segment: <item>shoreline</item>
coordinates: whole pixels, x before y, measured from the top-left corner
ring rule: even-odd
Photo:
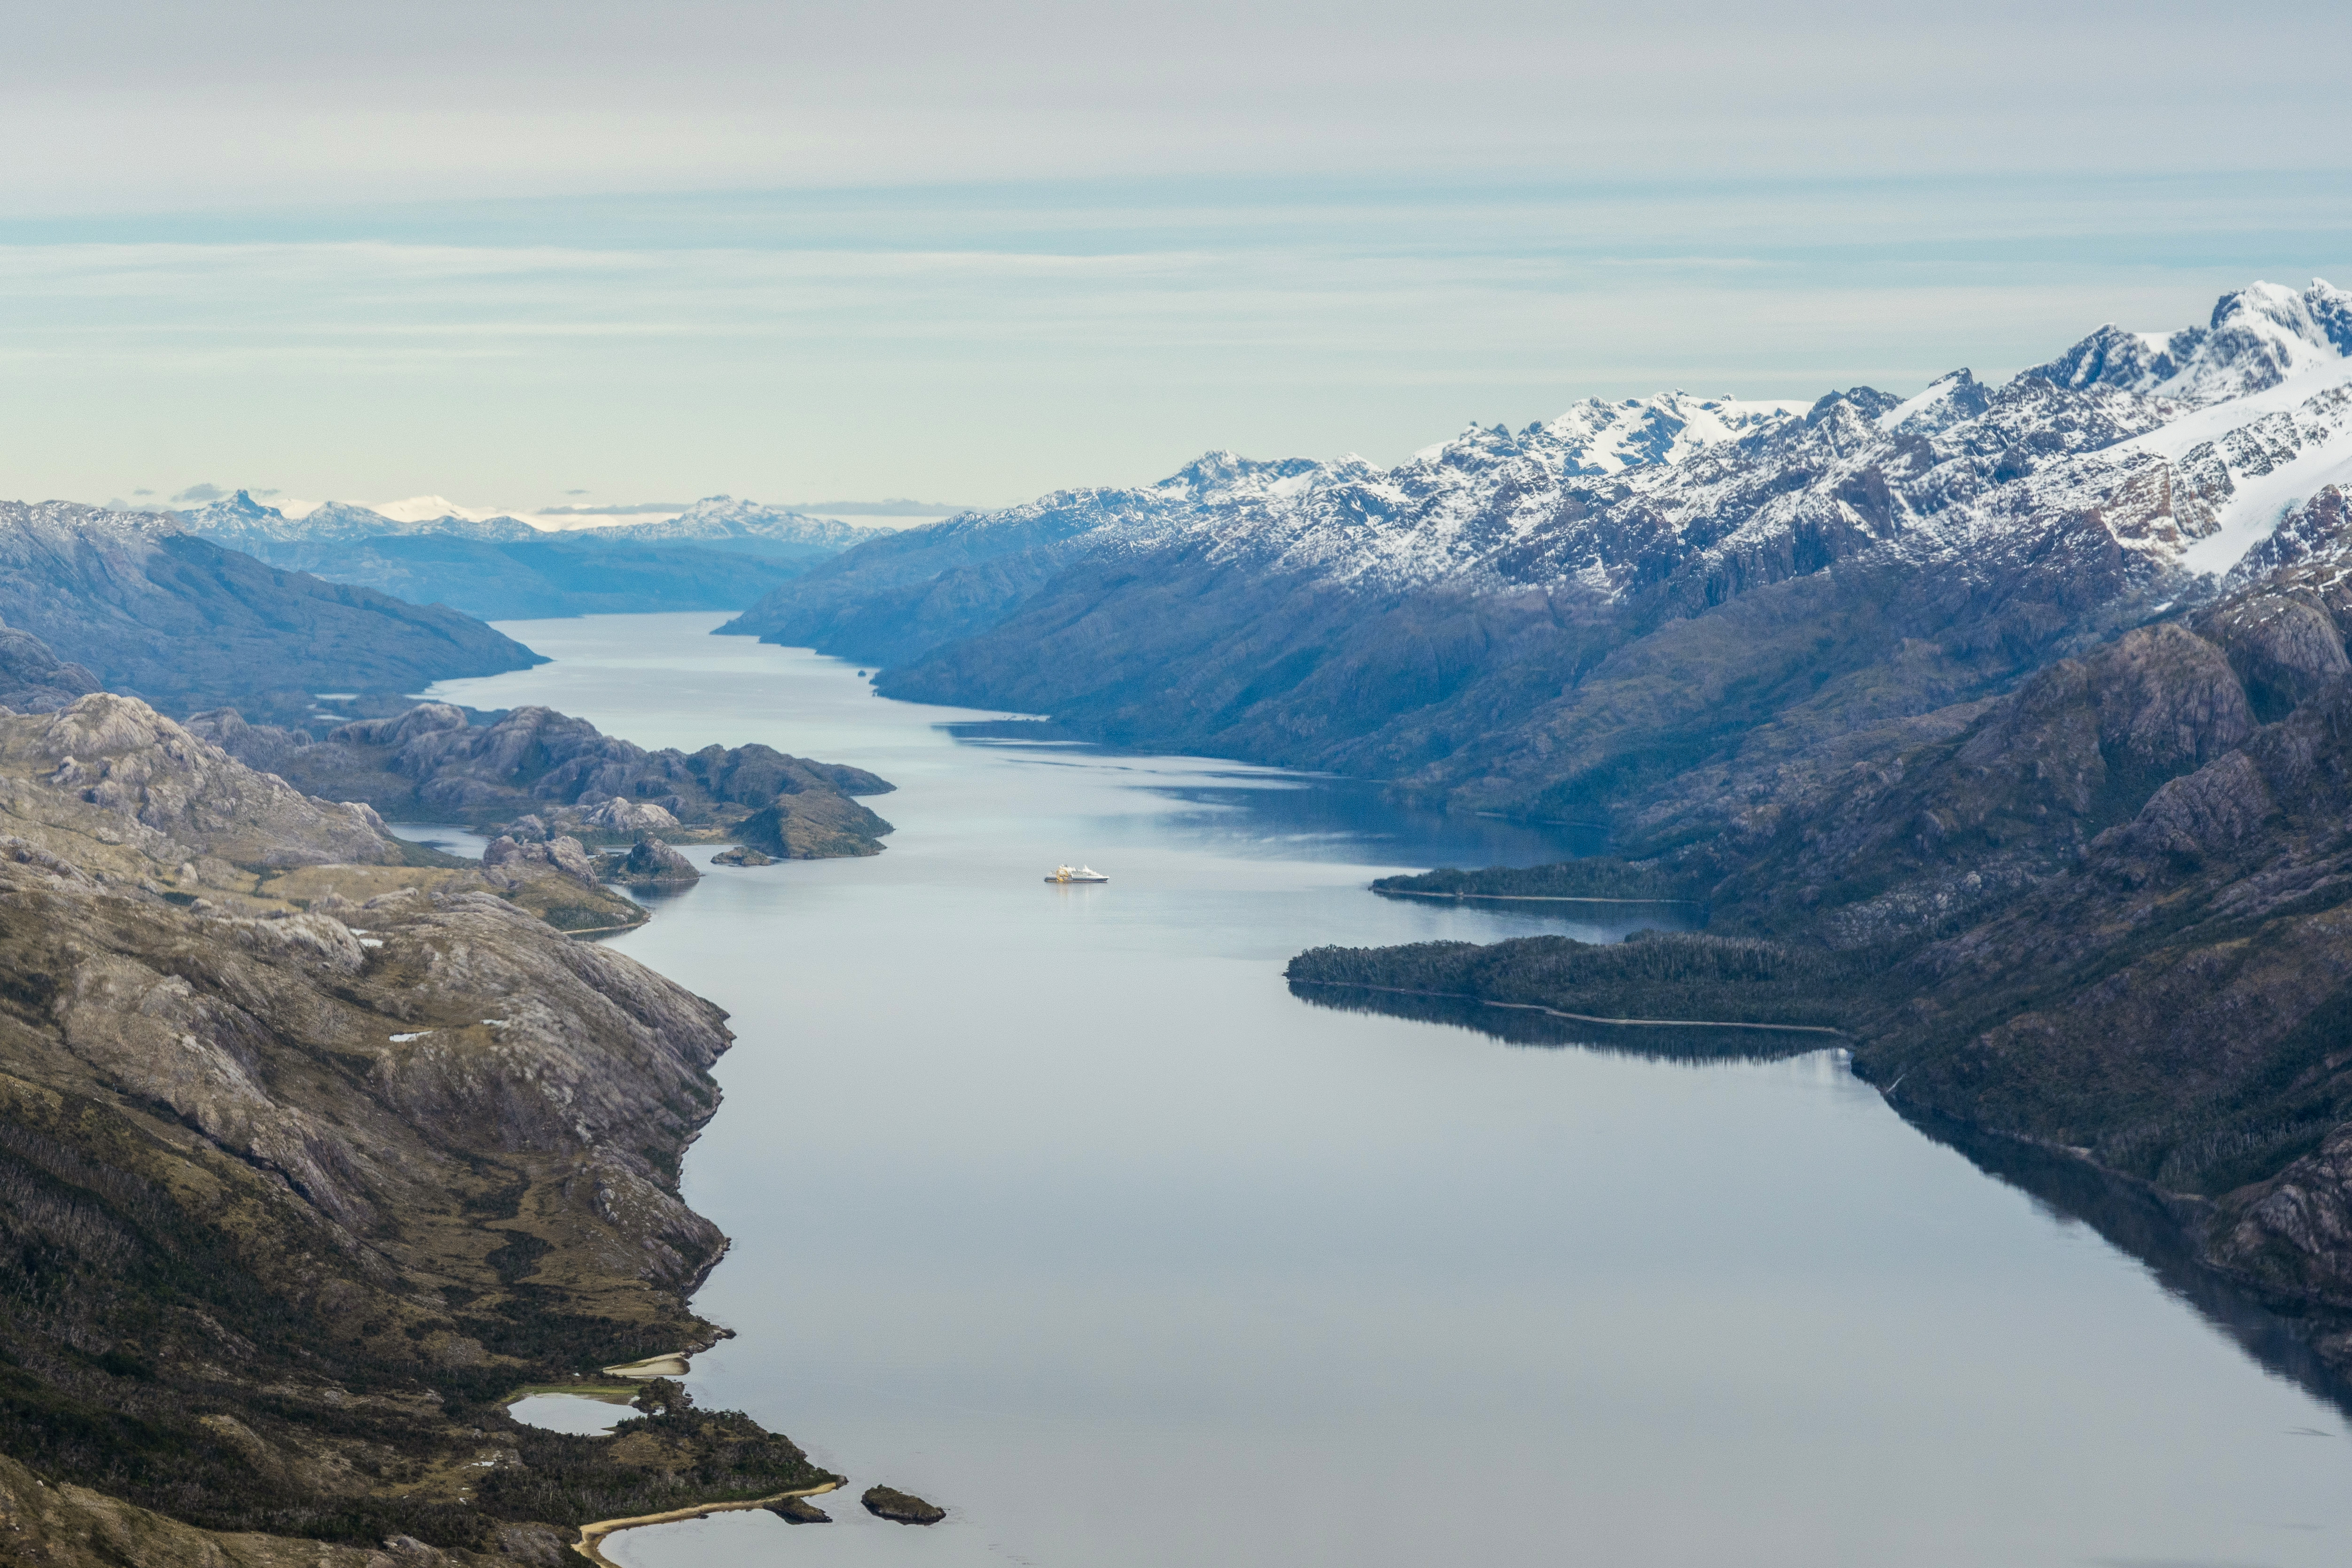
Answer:
[[[755,1510],[786,1500],[823,1495],[842,1489],[847,1482],[836,1479],[814,1487],[790,1490],[757,1499],[706,1503],[653,1514],[595,1521],[580,1527],[580,1539],[572,1544],[572,1550],[602,1568],[622,1568],[601,1552],[602,1542],[609,1536],[627,1529],[687,1521],[719,1512]]]
[[[1412,897],[1455,901],[1473,900],[1505,902],[1560,902],[1584,904],[1664,904],[1689,907],[1704,907],[1705,901],[1659,898],[1615,897],[1587,895],[1548,895],[1459,893],[1381,888],[1376,886],[1370,889],[1381,896]]]
[[[1360,990],[1470,1001],[1485,1007],[1535,1011],[1564,1020],[1613,1026],[1638,1027],[1728,1029],[1828,1035],[1840,1039],[1849,1038],[1844,1031],[1831,1027],[1714,1020],[1611,1018],[1566,1012],[1536,1004],[1516,1003],[1488,999],[1467,993],[1437,992],[1351,982],[1285,978],[1287,984]]]

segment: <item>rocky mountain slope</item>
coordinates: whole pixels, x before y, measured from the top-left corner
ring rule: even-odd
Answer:
[[[2352,1374],[2352,538],[2341,493],[2330,487],[2291,516],[2300,558],[2192,611],[2181,610],[2038,672],[2010,694],[1850,733],[1769,771],[1694,770],[1640,821],[1668,831],[1627,847],[1653,857],[1612,875],[1710,905],[1711,970],[1686,962],[1664,979],[1628,987],[1573,942],[1302,955],[1295,977],[1323,985],[1435,990],[1617,1018],[1675,1002],[1711,1020],[1829,1023],[1847,1030],[1856,1069],[1924,1125],[2021,1143],[2082,1163],[2145,1197],[2178,1237],[2180,1257],[2269,1302],[2336,1376]],[[1726,957],[1762,951],[1801,983],[1791,998]],[[1432,887],[1518,885],[1526,873],[1426,882]]]
[[[135,694],[174,714],[232,702],[253,713],[307,719],[320,692],[411,693],[436,680],[520,669],[542,661],[524,646],[452,610],[418,607],[377,592],[282,570],[184,533],[166,516],[110,513],[65,503],[0,503],[0,621],[37,639],[110,690]],[[44,684],[54,692],[70,691],[79,676],[70,674]]]
[[[294,519],[241,492],[181,516],[187,531],[284,568],[374,589],[419,604],[442,604],[484,619],[523,619],[588,614],[740,608],[876,531],[721,496],[704,498],[674,519],[553,532],[506,517],[476,521],[454,515],[406,523],[348,503],[330,503]]]
[[[28,632],[0,624],[0,706],[14,712],[47,712],[65,706],[77,697],[100,689],[97,677],[86,667],[59,660],[43,641]]]
[[[711,1341],[683,1303],[724,1242],[677,1197],[677,1160],[718,1101],[709,1069],[729,1042],[719,1012],[618,954],[568,940],[476,873],[407,867],[368,809],[309,800],[131,699],[99,694],[47,716],[0,717],[0,1522],[11,1558],[64,1564],[560,1564],[578,1524],[722,1497],[762,1496],[826,1479],[791,1444],[740,1416],[665,1408],[604,1442],[518,1427],[497,1403],[517,1386]]]
[[[777,591],[727,629],[886,664],[886,694],[1040,712],[1106,737],[1369,774],[1457,807],[1615,822],[1695,767],[1750,770],[1844,733],[2000,693],[2036,670],[2180,602],[2210,597],[2288,510],[2352,474],[2352,313],[2342,292],[2316,283],[2299,292],[2262,284],[2222,298],[2206,326],[2148,339],[2107,329],[1998,389],[1957,371],[1909,400],[1859,387],[1800,408],[1671,397],[1580,408],[1518,431],[1475,428],[1397,466],[1208,458],[1159,487],[1063,493],[1006,513],[970,515],[861,547]]]
[[[446,704],[420,704],[395,716],[345,724],[314,743],[307,731],[249,725],[233,709],[192,717],[189,728],[255,767],[268,768],[322,799],[361,801],[391,817],[459,821],[536,842],[563,833],[589,841],[627,841],[646,831],[675,838],[736,837],[771,855],[800,859],[878,853],[891,826],[852,797],[890,792],[894,786],[864,769],[798,758],[759,744],[731,748],[713,745],[691,755],[671,748],[649,752],[575,718],[532,706],[513,710],[489,727],[469,727],[464,711]]]

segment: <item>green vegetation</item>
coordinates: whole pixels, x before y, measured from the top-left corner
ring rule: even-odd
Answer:
[[[1620,944],[1590,944],[1561,936],[1536,936],[1487,945],[1443,941],[1380,948],[1317,947],[1292,959],[1286,975],[1292,984],[1378,988],[1541,1009],[1597,1019],[1839,1028],[1851,1021],[1864,996],[1864,977],[1854,962],[1822,949],[1697,934],[1643,932]]]
[[[1473,897],[1489,899],[1589,899],[1696,903],[1702,891],[1693,879],[1648,864],[1635,864],[1612,857],[1598,856],[1530,867],[1493,867],[1478,870],[1443,868],[1420,874],[1382,877],[1370,883],[1373,891],[1388,895]]]

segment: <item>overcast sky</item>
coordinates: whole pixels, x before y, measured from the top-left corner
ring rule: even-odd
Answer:
[[[625,503],[726,492],[780,501],[895,496],[994,504],[1065,485],[1153,479],[1208,447],[1393,460],[1475,420],[1524,423],[1581,398],[1688,390],[1793,398],[1862,381],[1906,392],[1957,364],[1993,376],[2048,356],[2105,319],[2149,329],[2202,319],[2219,290],[2254,279],[2352,281],[2352,168],[2339,111],[2352,6],[1984,5],[245,5],[20,7],[0,69],[0,496],[161,498],[201,482],[365,500],[436,492],[474,506]]]

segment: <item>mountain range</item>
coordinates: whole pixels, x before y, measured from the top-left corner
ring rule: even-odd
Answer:
[[[0,672],[8,706],[47,710],[98,687],[136,695],[175,715],[224,705],[299,724],[310,720],[324,693],[355,699],[419,691],[432,681],[525,668],[544,660],[521,644],[449,608],[418,606],[384,593],[282,570],[185,532],[168,516],[115,513],[62,502],[0,504]]]
[[[1716,831],[1723,819],[1674,784],[1701,766],[1769,771],[1866,728],[1984,698],[2141,622],[2210,600],[2253,572],[2335,549],[2329,498],[2352,472],[2352,302],[2317,281],[2303,291],[2262,283],[2221,297],[2206,324],[2155,335],[2106,328],[1996,388],[1958,369],[1911,398],[1859,386],[1801,405],[1686,396],[1586,403],[1518,430],[1475,426],[1385,470],[1359,459],[1257,461],[1212,453],[1154,486],[1073,490],[867,541],[783,584],[723,629],[882,664],[887,695],[1043,713],[1100,738],[1369,775],[1448,806],[1676,835]]]
[[[443,604],[484,620],[689,610],[733,610],[877,531],[722,496],[705,497],[675,517],[660,521],[560,531],[543,530],[509,516],[474,520],[454,514],[407,523],[351,503],[331,502],[293,518],[242,492],[177,516],[187,532],[281,567],[379,590],[415,603]]]

